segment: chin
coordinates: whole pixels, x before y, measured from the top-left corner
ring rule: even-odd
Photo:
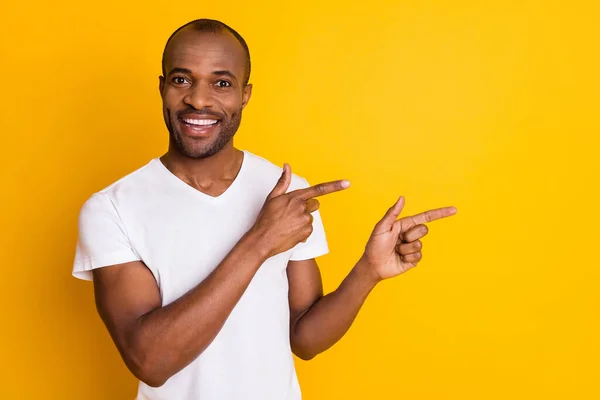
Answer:
[[[229,135],[220,129],[218,129],[205,136],[193,136],[187,135],[178,131],[171,132],[171,148],[176,149],[182,156],[193,159],[201,159],[210,157],[218,153],[229,144],[235,135]]]
[[[196,143],[191,145],[184,145],[183,148],[179,148],[179,152],[185,156],[189,158],[196,159],[201,159],[210,157],[222,150],[223,147],[215,146],[215,143],[202,143],[202,146],[200,146]]]

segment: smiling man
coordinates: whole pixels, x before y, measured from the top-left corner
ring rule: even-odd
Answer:
[[[377,223],[362,256],[336,291],[324,296],[316,258],[328,252],[317,197],[343,190],[350,184],[343,180],[311,186],[304,179],[292,174],[289,165],[280,168],[254,154],[234,148],[233,139],[251,95],[249,50],[243,38],[226,24],[212,20],[196,20],[178,29],[167,42],[163,57],[163,72],[159,85],[165,122],[170,136],[168,152],[92,196],[80,211],[78,240],[73,276],[93,281],[97,309],[128,368],[140,380],[137,399],[210,400],[297,400],[301,398],[292,354],[307,360],[332,346],[345,334],[371,290],[381,280],[396,276],[417,265],[421,258],[422,244],[420,240],[427,232],[425,223],[457,212],[452,206],[398,219],[405,200],[401,197]]]

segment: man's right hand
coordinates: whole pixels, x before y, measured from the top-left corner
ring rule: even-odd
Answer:
[[[291,167],[285,163],[282,175],[266,200],[250,233],[255,234],[258,239],[259,245],[266,254],[267,258],[286,251],[292,248],[300,242],[305,242],[311,234],[313,218],[311,213],[319,209],[319,201],[314,198],[349,188],[348,180],[341,180],[324,183],[286,193],[291,182]]]

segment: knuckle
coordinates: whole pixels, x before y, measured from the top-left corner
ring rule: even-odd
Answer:
[[[297,191],[291,191],[287,193],[286,192],[286,196],[290,198],[292,200],[296,199],[300,196],[299,195]]]

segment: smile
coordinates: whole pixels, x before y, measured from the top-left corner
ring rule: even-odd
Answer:
[[[199,126],[210,126],[215,125],[219,122],[218,120],[210,119],[183,119],[183,122],[190,125]]]

